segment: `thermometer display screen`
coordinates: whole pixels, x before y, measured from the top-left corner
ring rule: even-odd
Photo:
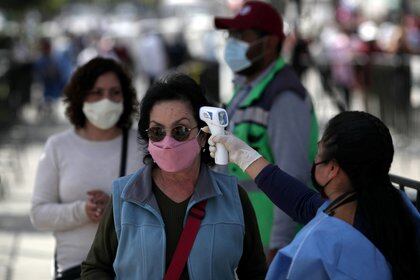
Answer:
[[[225,111],[221,111],[220,113],[219,111],[218,118],[219,116],[219,121],[220,125],[224,125],[223,126],[228,124],[228,119],[227,115]]]

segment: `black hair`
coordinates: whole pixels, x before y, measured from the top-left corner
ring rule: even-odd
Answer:
[[[365,112],[348,111],[340,114],[330,120],[321,141],[324,151],[322,156],[324,160],[335,160],[343,171],[348,175],[352,186],[357,194],[357,213],[363,216],[369,229],[367,237],[382,253],[391,266],[393,279],[418,279],[420,266],[419,245],[416,236],[416,228],[411,214],[400,193],[392,184],[388,175],[393,158],[394,151],[391,133],[381,120]]]
[[[132,80],[131,77],[119,63],[113,59],[100,57],[96,57],[85,64],[77,68],[73,74],[69,82],[64,89],[64,102],[66,105],[66,115],[72,124],[77,128],[83,128],[86,123],[86,117],[83,112],[83,104],[87,96],[94,86],[97,79],[102,75],[111,72],[117,76],[120,83],[123,95],[123,103],[124,109],[122,114],[116,125],[120,128],[127,128],[131,127],[133,117],[135,117],[138,110],[138,104],[136,91],[132,84]]]
[[[200,107],[205,106],[212,106],[206,98],[202,89],[192,78],[184,74],[177,73],[173,73],[163,77],[150,86],[140,104],[140,116],[138,124],[138,141],[140,146],[144,147],[144,163],[150,162],[151,156],[148,151],[147,147],[149,140],[146,130],[149,126],[150,118],[150,113],[156,103],[164,101],[173,101],[177,100],[186,102],[190,105],[199,129],[207,124],[201,120],[200,121],[199,112]],[[204,148],[201,152],[201,161],[211,166],[214,164],[214,160],[210,156],[208,150],[208,145],[207,141],[208,135],[206,135],[206,143]],[[200,132],[202,136],[206,133]]]

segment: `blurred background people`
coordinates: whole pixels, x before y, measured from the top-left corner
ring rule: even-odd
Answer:
[[[246,193],[237,183],[235,178],[212,171],[209,167],[214,164],[208,152],[207,136],[199,129],[206,124],[199,119],[199,108],[209,105],[198,84],[186,75],[174,74],[156,82],[149,88],[141,104],[138,131],[141,145],[147,147],[145,159],[146,166],[129,176],[116,180],[113,184],[112,203],[107,209],[87,258],[83,264],[82,279],[162,279],[165,274],[165,279],[264,279],[266,271],[265,258],[254,211]],[[194,213],[204,213],[195,236],[191,230],[186,234],[189,222]],[[179,267],[179,275],[171,274],[173,267]],[[191,248],[186,245],[187,239],[193,241]]]
[[[276,164],[297,178],[309,184],[310,180],[309,174],[310,164],[315,156],[318,137],[318,126],[310,96],[291,67],[285,62],[280,53],[285,36],[283,29],[283,21],[280,15],[270,4],[259,1],[247,1],[234,18],[215,18],[215,26],[219,29],[227,29],[229,34],[225,48],[224,57],[228,65],[235,74],[235,92],[227,108],[230,120],[229,129],[237,136],[264,155],[269,161]],[[269,262],[277,250],[289,244],[297,230],[297,224],[280,209],[275,208],[273,217],[273,206],[266,196],[257,189],[254,182],[236,166],[231,165],[229,169],[231,174],[238,176],[241,185],[247,190],[256,211],[264,245],[270,248]]]
[[[142,36],[138,43],[138,55],[141,68],[146,74],[148,78],[150,85],[161,75],[165,73],[168,68],[169,64],[168,56],[164,41],[161,36],[152,30],[150,30],[143,36]]]
[[[10,66],[5,73],[5,77],[7,80],[9,95],[8,107],[12,110],[15,117],[19,116],[23,106],[27,105],[31,103],[31,89],[34,77],[34,65],[30,53],[28,45],[20,39],[16,39],[12,44]]]
[[[53,103],[58,101],[61,95],[63,89],[68,80],[69,68],[71,67],[70,62],[65,59],[65,57],[59,57],[59,54],[54,51],[50,39],[46,38],[42,38],[39,43],[41,52],[39,58],[36,60],[34,69],[35,73],[35,78],[39,80],[43,88],[43,102],[40,110],[47,115],[45,116],[50,116]]]
[[[74,128],[52,136],[48,139],[39,162],[32,199],[31,220],[36,229],[53,231],[56,242],[55,267],[55,279],[78,279],[80,275],[80,265],[87,255],[111,192],[111,182],[116,178],[132,172],[142,166],[142,158],[136,143],[136,133],[130,129],[132,120],[138,108],[136,92],[128,75],[117,62],[111,59],[95,58],[76,70],[64,91],[67,116]]]
[[[120,60],[114,48],[115,46],[115,40],[108,36],[102,36],[94,33],[87,39],[89,39],[88,43],[84,49],[79,53],[77,60],[79,65],[82,65],[94,58],[98,56],[100,57],[109,58],[116,60]]]
[[[339,92],[339,98],[344,101],[344,109],[347,110],[350,106],[350,95],[355,83],[354,68],[352,64],[353,59],[351,41],[350,37],[344,32],[339,32],[335,37],[334,41],[328,50],[328,58],[331,63],[332,82]]]

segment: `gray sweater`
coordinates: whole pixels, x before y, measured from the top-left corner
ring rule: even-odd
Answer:
[[[73,128],[66,131],[52,136],[47,140],[44,151],[40,158],[35,181],[30,215],[33,225],[40,230],[53,231],[56,242],[57,263],[60,271],[80,264],[86,257],[94,238],[98,225],[90,221],[85,211],[85,203],[87,199],[87,191],[97,189],[110,194],[113,180],[118,177],[119,172],[122,136],[108,141],[90,141],[80,137]],[[126,172],[130,174],[142,166],[142,157],[136,141],[136,131],[129,131]]]

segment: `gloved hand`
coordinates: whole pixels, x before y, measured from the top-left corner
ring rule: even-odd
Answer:
[[[210,154],[214,159],[216,148],[216,143],[220,143],[224,145],[228,152],[229,156],[229,162],[235,163],[244,171],[254,162],[262,156],[256,151],[241,140],[233,135],[229,132],[226,132],[226,135],[213,135],[208,139]],[[207,126],[201,129],[207,133],[211,133]]]

